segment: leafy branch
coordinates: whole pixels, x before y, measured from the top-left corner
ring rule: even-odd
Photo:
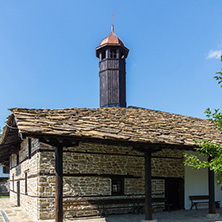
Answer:
[[[199,142],[195,141],[197,145],[197,146],[194,151],[198,151],[200,155],[201,156],[205,157],[205,160],[201,160],[198,156],[193,154],[189,155],[188,154],[184,154],[185,159],[184,164],[185,166],[189,166],[196,169],[207,168],[214,171],[216,175],[216,179],[218,184],[222,185],[222,151],[221,144],[215,143],[212,141],[207,140],[203,140]],[[219,109],[214,109],[214,111],[211,111],[208,107],[205,111],[205,112],[207,119],[215,125],[222,134],[222,114]],[[221,71],[216,73],[214,77],[217,81],[220,86],[222,87],[222,68]],[[221,63],[222,61],[222,55],[221,57]]]

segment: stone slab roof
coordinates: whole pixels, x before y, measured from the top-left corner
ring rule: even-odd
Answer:
[[[165,144],[188,146],[194,146],[195,144],[194,139],[199,141],[203,139],[210,140],[217,142],[222,142],[222,137],[219,131],[208,121],[204,119],[196,118],[158,111],[140,108],[106,108],[90,109],[84,108],[62,109],[29,109],[13,108],[11,116],[8,118],[10,121],[14,118],[18,128],[18,132],[22,134],[48,135],[63,136],[78,137],[98,139],[107,139],[117,141],[124,141],[144,143]]]

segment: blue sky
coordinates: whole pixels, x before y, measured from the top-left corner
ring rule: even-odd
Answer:
[[[114,20],[115,32],[130,50],[127,62],[127,104],[151,109],[204,118],[204,109],[209,108],[222,108],[222,90],[213,78],[214,74],[221,69],[222,65],[220,58],[222,51],[222,21],[221,16],[222,0],[139,0],[135,1],[123,0],[102,1],[96,0],[67,0],[63,1],[53,0],[11,0],[9,1],[0,1],[0,79],[1,93],[0,116],[0,126],[4,125],[6,118],[10,113],[7,109],[12,107],[35,108],[55,108],[84,107],[95,108],[99,107],[99,75],[98,60],[95,55],[95,49],[106,36],[110,33],[112,12],[115,14]]]

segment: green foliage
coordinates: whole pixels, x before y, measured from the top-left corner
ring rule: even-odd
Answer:
[[[195,169],[206,168],[209,166],[207,161],[201,161],[197,156],[193,154],[189,155],[185,153],[184,156],[186,158],[184,164],[186,165],[184,166],[189,166]]]
[[[217,72],[215,76],[214,77],[217,81],[220,86],[222,87],[222,72],[221,72]],[[221,62],[222,60],[222,55],[221,57]],[[220,70],[222,71],[222,69]]]
[[[211,170],[213,170],[216,175],[217,184],[218,184],[222,185],[222,151],[221,144],[215,143],[211,141],[205,140],[203,140],[199,142],[195,141],[198,147],[194,149],[199,152],[200,156],[206,157],[205,158],[205,160],[200,160],[196,155],[192,154],[193,155],[184,154],[185,160],[184,164],[186,165],[184,166],[189,166],[196,169],[207,168]],[[208,120],[217,126],[218,130],[222,133],[222,114],[219,109],[214,109],[213,113],[209,108],[204,111]],[[222,68],[220,73],[218,71],[214,77],[218,82],[218,83],[222,88]],[[222,62],[222,58],[221,56],[221,60]]]
[[[220,149],[220,144],[215,143],[211,141],[206,140],[202,140],[199,144],[197,141],[195,141],[196,143],[199,147],[196,148],[197,152],[198,150],[199,152],[202,156],[204,156],[208,158],[213,158],[222,154],[221,147]]]
[[[209,108],[205,110],[206,116],[208,120],[215,124],[218,128],[218,131],[219,129],[221,133],[222,131],[222,113],[218,111],[220,110],[218,109],[214,109],[214,112],[212,112]]]
[[[184,166],[189,166],[195,169],[208,168],[214,171],[216,175],[217,184],[218,184],[222,185],[222,150],[220,146],[220,144],[214,143],[211,141],[204,140],[199,143],[196,142],[198,146],[198,147],[194,149],[199,152],[200,156],[206,157],[205,158],[205,160],[200,160],[197,156],[193,154],[189,155],[188,154],[184,154],[185,160],[184,164],[186,165]]]

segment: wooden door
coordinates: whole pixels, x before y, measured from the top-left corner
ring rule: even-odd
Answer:
[[[172,204],[172,205],[171,209],[173,210],[184,209],[184,182],[183,178],[166,178],[165,181],[165,196],[167,200],[167,203]]]

